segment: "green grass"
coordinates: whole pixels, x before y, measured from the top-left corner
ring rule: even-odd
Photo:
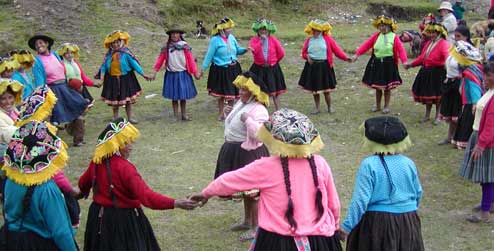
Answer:
[[[188,103],[188,109],[193,121],[185,123],[175,122],[171,117],[171,103],[160,97],[163,77],[161,72],[155,81],[149,83],[140,78],[145,95],[155,93],[160,95],[150,99],[140,98],[134,109],[136,116],[141,122],[137,126],[142,134],[130,159],[138,168],[142,176],[153,189],[169,196],[182,198],[205,187],[212,179],[218,152],[223,142],[223,124],[216,121],[216,101],[206,94],[206,77],[196,82],[199,95]],[[480,189],[478,185],[465,182],[457,173],[464,153],[447,146],[438,147],[436,143],[446,136],[447,125],[434,126],[430,123],[422,124],[418,123],[424,112],[424,106],[414,104],[409,94],[417,69],[407,71],[400,69],[405,84],[392,93],[392,114],[404,120],[415,146],[406,153],[416,162],[424,190],[424,195],[419,212],[422,222],[422,229],[426,250],[490,250],[494,245],[494,226],[469,224],[464,219],[470,212],[470,208],[480,201]],[[368,154],[360,150],[361,134],[358,128],[366,118],[377,115],[369,112],[374,100],[374,91],[359,85],[368,57],[363,56],[354,65],[336,60],[335,67],[339,88],[332,96],[336,113],[310,116],[320,131],[326,146],[321,153],[332,167],[342,206],[341,215],[345,216],[353,187],[354,177],[361,160]],[[249,244],[238,242],[239,233],[229,232],[229,226],[242,218],[242,204],[212,199],[205,207],[189,212],[179,210],[159,211],[145,210],[163,250],[246,250]],[[115,29],[128,30],[132,36],[130,47],[138,55],[145,70],[150,73],[156,56],[165,40],[164,28],[136,18],[109,11],[103,5],[103,0],[88,3],[88,10],[93,15],[83,15],[80,33],[86,35],[73,39],[87,43],[88,48],[83,48],[81,61],[86,71],[91,77],[98,67],[105,51],[102,47],[102,41],[105,35]],[[251,35],[250,24],[259,15],[264,14],[273,19],[279,29],[278,36],[285,47],[287,56],[281,63],[289,90],[282,98],[282,105],[306,113],[313,109],[312,97],[297,89],[297,82],[304,63],[299,54],[305,36],[303,29],[312,16],[307,14],[307,2],[301,1],[297,12],[279,8],[268,12],[264,10],[248,10],[249,15],[242,15],[242,10],[227,10],[216,12],[207,20],[215,21],[224,16],[231,16],[237,23],[234,33],[239,39],[240,45],[246,46]],[[65,172],[74,184],[88,165],[94,150],[95,139],[111,118],[111,109],[99,101],[86,117],[86,140],[88,144],[82,147],[69,149],[70,159]],[[347,52],[351,52],[375,30],[363,17],[360,24],[335,24],[332,32],[336,40]],[[199,65],[207,48],[207,41],[188,38]],[[82,200],[82,223],[76,237],[82,247],[87,210],[91,200]],[[29,27],[28,23],[22,24],[0,10],[0,21],[15,25],[10,28],[14,32],[25,32],[14,27]],[[185,14],[176,20],[190,30],[194,27],[196,17]],[[240,56],[240,63],[245,71],[251,63],[251,55]],[[400,23],[400,29],[417,28],[416,22]],[[66,142],[71,142],[71,138],[62,131],[60,135]],[[98,97],[101,90],[90,88],[93,97]],[[159,0],[162,9],[173,2]],[[25,40],[13,43],[25,47]],[[70,33],[65,39],[70,41]]]

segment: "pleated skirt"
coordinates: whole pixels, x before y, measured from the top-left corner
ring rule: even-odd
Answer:
[[[240,64],[236,63],[237,64],[227,66],[227,67],[218,66],[214,64],[211,65],[208,77],[207,84],[207,88],[210,95],[216,97],[221,97],[229,99],[239,98],[239,90],[232,84],[236,77],[243,72],[242,71]]]
[[[162,94],[164,98],[170,99],[174,101],[183,100],[188,100],[193,98],[197,95],[197,91],[193,80],[191,75],[187,71],[183,71],[177,72],[166,71],[164,79],[163,88],[163,92]]]
[[[329,64],[326,60],[322,61],[316,61],[311,64],[306,62],[300,78],[298,84],[300,88],[307,92],[314,94],[322,93],[331,92],[336,90],[336,83],[337,85],[334,69]]]
[[[268,89],[268,94],[271,96],[275,96],[286,92],[287,87],[286,86],[284,75],[278,63],[272,66],[263,66],[254,64],[250,67],[250,71],[257,75],[266,85]]]
[[[255,239],[249,251],[298,251],[301,249],[298,249],[293,236],[286,236],[271,232],[265,230],[261,228],[259,228]],[[324,236],[307,236],[309,242],[311,251],[343,251],[339,239],[339,238],[334,235],[330,237]]]
[[[76,119],[84,113],[88,107],[88,103],[79,92],[76,91],[71,88],[65,82],[63,83],[52,84],[48,86],[53,92],[56,96],[57,100],[53,109],[51,118],[51,122],[59,124],[64,123],[70,122]]]
[[[109,105],[114,106],[122,106],[129,102],[132,104],[136,103],[138,96],[142,94],[142,90],[134,72],[131,71],[125,75],[119,76],[112,76],[109,74],[105,74],[104,77],[103,87],[101,97],[104,102]]]
[[[412,92],[415,102],[426,104],[432,104],[439,103],[442,95],[441,90],[441,85],[446,77],[446,71],[444,67],[433,67],[427,68],[423,66],[419,71],[416,77],[412,87]]]
[[[391,57],[377,58],[373,55],[372,55],[366,67],[362,81],[365,85],[373,89],[386,90],[394,89],[395,88],[402,84],[402,80],[400,76],[397,64],[395,62],[394,57],[390,56]]]
[[[472,182],[477,183],[494,183],[494,148],[486,148],[480,157],[480,158],[475,161],[470,157],[474,148],[478,141],[478,131],[474,131],[471,135],[468,143],[465,150],[463,162],[461,166],[459,174],[464,178]]]
[[[472,111],[473,105],[471,104],[465,104],[467,105],[463,105],[462,111],[460,113],[458,119],[458,125],[455,134],[453,138],[453,143],[457,145],[458,147],[465,148],[467,145],[471,135],[473,131],[473,126],[475,115],[474,117],[473,110]]]

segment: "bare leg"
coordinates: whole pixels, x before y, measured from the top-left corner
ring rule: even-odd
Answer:
[[[453,121],[451,121],[449,122],[448,135],[448,139],[450,143],[453,138],[457,127],[457,122]]]
[[[186,100],[180,100],[180,104],[181,116],[182,120],[188,121],[191,119],[187,116],[186,109]]]
[[[115,119],[119,117],[119,106],[112,106],[113,114],[113,118]]]
[[[128,120],[130,122],[137,125],[138,121],[132,117],[133,116],[132,111],[132,105],[130,101],[127,102],[125,107]]]
[[[437,125],[441,123],[439,122],[441,122],[439,117],[440,115],[440,103],[436,103],[435,106],[436,110],[435,108],[436,111],[435,116],[434,125]]]
[[[174,116],[175,119],[179,119],[178,110],[178,101],[173,100],[172,103],[173,112]]]
[[[380,111],[381,109],[381,103],[383,91],[379,89],[376,89],[375,104],[375,109],[374,107],[372,111]]]
[[[432,107],[432,104],[426,104],[426,112],[424,118],[423,117],[422,122],[424,122],[430,120],[430,115]]]
[[[391,90],[384,90],[384,108],[383,112],[388,111],[385,113],[389,113],[389,107],[391,96]]]
[[[220,121],[224,119],[224,113],[223,115],[224,105],[224,99],[225,98],[222,97],[218,98],[218,120]]]
[[[320,112],[320,95],[318,94],[313,94],[313,96],[315,104],[315,109],[312,113],[312,114],[316,114]]]
[[[275,108],[275,110],[279,110],[280,106],[280,100],[279,95],[276,95],[272,97]]]
[[[327,110],[330,114],[331,112],[332,114],[333,110],[331,106],[331,99],[330,92],[325,92],[324,94],[325,100],[327,106]]]

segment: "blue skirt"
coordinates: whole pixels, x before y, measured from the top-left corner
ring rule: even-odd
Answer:
[[[198,94],[196,89],[191,75],[186,71],[176,72],[166,71],[164,79],[163,90],[162,94],[164,98],[170,99],[175,101],[180,100],[186,100],[194,98]]]
[[[76,119],[83,114],[88,106],[88,102],[83,98],[81,94],[74,90],[68,87],[67,83],[65,82],[63,83],[53,84],[49,85],[50,88],[54,93],[57,99],[57,101],[52,112],[51,122],[60,124],[61,123],[70,122]]]

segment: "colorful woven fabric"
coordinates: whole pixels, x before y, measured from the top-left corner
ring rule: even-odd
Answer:
[[[35,89],[33,93],[26,98],[20,108],[20,112],[18,120],[15,125],[19,127],[33,120],[40,121],[46,120],[52,112],[54,106],[57,101],[55,94],[45,85],[39,88]]]
[[[277,27],[271,21],[264,18],[258,18],[252,25],[252,30],[257,34],[260,29],[264,28],[269,31],[270,34],[274,34],[277,30]]]
[[[482,56],[479,50],[471,44],[465,41],[457,41],[455,45],[450,48],[450,55],[454,57],[458,62],[459,66],[468,66],[476,64],[482,62]]]

